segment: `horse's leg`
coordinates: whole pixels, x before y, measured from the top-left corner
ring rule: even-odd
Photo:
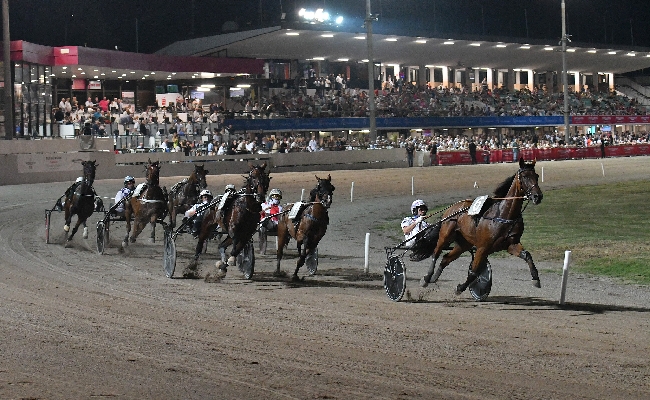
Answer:
[[[421,287],[427,287],[429,283],[435,283],[439,278],[445,267],[455,260],[464,252],[469,249],[457,244],[453,249],[443,256],[439,265],[437,269],[435,269],[436,262],[443,250],[447,245],[440,248],[434,255],[432,263],[427,273],[420,281]]]
[[[531,275],[534,287],[541,288],[541,285],[537,269],[534,264],[532,256],[528,251],[524,249],[520,242],[509,246],[507,251],[511,254],[520,258],[527,262]]]
[[[228,259],[227,264],[229,266],[235,266],[236,264],[236,257],[239,253],[243,247],[243,241],[241,241],[237,238],[233,238],[232,241],[232,245],[231,249],[230,256]],[[224,254],[225,252],[225,247],[224,249]]]
[[[483,264],[487,258],[488,255],[486,250],[481,248],[476,251],[466,280],[464,283],[458,285],[456,289],[456,294],[458,295],[465,291],[469,285],[473,283],[478,277],[479,266]]]
[[[64,202],[65,217],[65,221],[63,229],[66,234],[66,238],[67,236],[68,231],[69,232],[71,221],[72,216],[71,207],[73,206],[69,205],[68,207],[65,207],[66,204]]]
[[[304,265],[306,257],[308,245],[307,240],[306,238],[305,241],[297,241],[297,248],[299,257],[297,261],[296,268],[292,277],[292,280],[296,281],[299,280],[298,273],[299,269]]]
[[[289,235],[288,228],[283,224],[279,224],[278,227],[277,236],[278,246],[276,258],[276,270],[275,275],[279,275],[281,270],[280,267],[281,260],[283,256],[284,249],[289,239]]]
[[[155,243],[155,232],[157,217],[157,215],[153,215],[150,220],[151,230],[150,241],[151,243]]]
[[[80,219],[79,215],[76,223],[69,236],[66,240],[68,242],[70,242],[74,236],[82,222],[81,217]]]
[[[134,220],[134,225],[133,232],[129,239],[131,243],[134,243],[141,232],[143,231],[146,224],[146,221],[142,221],[140,220],[136,217]]]
[[[84,239],[88,239],[89,234],[88,233],[87,221],[88,220],[84,219],[83,224],[83,237]]]

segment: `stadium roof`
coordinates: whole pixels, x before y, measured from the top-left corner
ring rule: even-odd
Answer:
[[[405,66],[445,66],[456,68],[525,69],[539,72],[550,71],[562,71],[561,45],[549,41],[489,41],[472,38],[444,38],[397,36],[382,34],[373,34],[373,61],[387,65],[398,64]],[[212,36],[176,42],[158,51],[160,55],[255,58],[269,60],[316,60],[360,62],[368,58],[365,32],[344,32],[320,28],[306,28],[301,29],[289,29],[280,26]],[[618,74],[650,68],[650,49],[625,47],[613,48],[583,46],[569,43],[567,55],[567,68],[569,72],[591,73],[596,72]]]

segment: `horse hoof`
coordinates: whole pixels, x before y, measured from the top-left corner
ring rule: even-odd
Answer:
[[[64,244],[64,247],[67,248],[71,247],[72,244],[70,240],[66,240]]]
[[[65,232],[69,232],[70,228],[70,226],[68,225],[64,225],[63,229]]]
[[[277,270],[273,272],[273,276],[278,277],[286,277],[286,272],[279,270]]]
[[[89,234],[88,233],[88,229],[86,226],[83,231],[83,237],[84,239],[88,239]]]
[[[135,243],[136,242],[136,238],[134,237],[130,237],[129,240],[131,243]]]
[[[122,250],[127,247],[128,247],[128,242],[129,241],[125,240],[121,243],[121,246]]]
[[[236,257],[232,256],[230,258],[229,256],[228,262],[228,266],[235,266],[236,264]]]
[[[420,287],[425,288],[427,287],[429,283],[426,279],[425,277],[422,277],[420,281]]]
[[[455,292],[456,295],[459,295],[463,293],[465,289],[461,286],[463,285],[458,285]]]
[[[293,275],[292,277],[292,281],[296,282],[300,282],[301,280],[298,275]]]
[[[533,286],[537,288],[541,288],[541,284],[539,279],[535,280],[534,278],[533,280]]]

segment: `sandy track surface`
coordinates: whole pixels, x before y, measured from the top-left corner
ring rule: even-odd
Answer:
[[[156,243],[148,243],[149,228],[123,253],[117,252],[125,224],[111,224],[111,242],[104,256],[95,251],[95,225],[101,215],[90,217],[90,237],[84,241],[79,231],[70,248],[63,248],[63,213],[53,213],[52,244],[44,244],[44,212],[68,186],[60,183],[3,187],[0,193],[0,399],[64,399],[107,398],[197,399],[216,398],[253,399],[400,399],[423,398],[476,399],[647,399],[650,395],[650,362],[648,358],[650,288],[620,284],[609,280],[571,275],[566,307],[558,307],[563,254],[554,262],[538,263],[543,288],[533,289],[525,262],[511,257],[491,257],[494,274],[493,291],[485,302],[476,303],[467,292],[457,297],[452,292],[466,274],[468,258],[464,257],[448,266],[438,283],[424,292],[416,286],[428,263],[406,261],[410,301],[391,302],[384,293],[380,276],[385,262],[384,247],[397,244],[383,226],[408,212],[413,177],[415,196],[440,205],[490,192],[501,180],[515,172],[514,164],[329,172],[336,188],[330,227],[319,248],[319,272],[299,283],[272,276],[276,257],[257,255],[254,279],[245,281],[234,267],[221,283],[207,283],[201,279],[166,279],[162,270],[162,228],[157,228]],[[537,171],[545,170],[541,190],[584,184],[648,178],[650,157],[538,163]],[[313,173],[272,174],[272,187],[282,188],[285,201],[295,201],[316,184]],[[178,276],[191,257],[195,242],[186,234],[178,238]],[[227,182],[240,183],[240,175],[214,175],[207,180],[213,192],[220,192]],[[216,243],[211,243],[199,266],[201,275],[214,270]],[[116,180],[96,181],[97,193],[112,197],[122,183]],[[296,262],[293,241],[281,266],[290,277]],[[363,275],[365,233],[371,233],[369,275]],[[163,178],[168,188],[181,177]]]

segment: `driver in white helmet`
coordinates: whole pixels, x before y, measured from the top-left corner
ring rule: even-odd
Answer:
[[[402,230],[405,236],[405,241],[415,236],[416,234],[430,226],[425,220],[425,217],[428,210],[426,203],[423,200],[419,199],[413,202],[411,206],[411,211],[412,215],[407,217],[402,220],[401,225]],[[413,239],[404,244],[405,247],[412,247],[413,243]]]
[[[124,207],[126,200],[121,202],[122,199],[128,198],[132,194],[135,187],[135,178],[131,176],[126,176],[123,181],[124,187],[117,192],[115,196],[115,204],[118,204],[115,209],[115,213],[119,216],[124,217]]]
[[[209,208],[205,207],[208,203],[212,202],[213,196],[209,189],[205,189],[200,192],[199,198],[199,202],[186,211],[184,215],[185,219],[197,215],[192,224],[191,234],[195,236],[198,235],[203,219]],[[197,212],[203,208],[204,208],[201,212]]]
[[[261,219],[263,227],[267,230],[273,231],[277,229],[278,221],[278,217],[275,215],[283,211],[283,208],[280,203],[282,198],[282,194],[281,190],[277,189],[272,189],[269,193],[268,198],[266,202],[262,204]]]

